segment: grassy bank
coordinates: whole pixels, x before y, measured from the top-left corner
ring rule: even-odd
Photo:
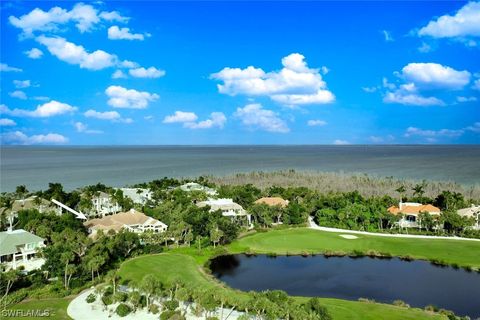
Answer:
[[[68,305],[73,298],[74,297],[66,297],[64,298],[38,299],[31,299],[23,301],[19,303],[8,308],[8,311],[18,312],[18,316],[9,316],[9,314],[2,314],[2,319],[21,319],[30,320],[42,318],[47,319],[55,319],[62,320],[71,319],[67,314],[67,309]],[[36,316],[31,313],[36,311],[41,312],[45,312],[43,317]],[[21,313],[25,315],[31,314],[33,316],[23,316]]]
[[[394,256],[406,256],[422,259],[442,261],[446,263],[476,268],[480,268],[480,242],[459,241],[455,240],[388,238],[381,237],[357,235],[358,239],[345,239],[336,234],[303,228],[278,230],[250,235],[240,239],[228,246],[228,251],[232,253],[247,252],[285,254],[322,253],[327,251],[360,252],[376,251]],[[209,288],[214,287],[218,290],[223,290],[226,295],[234,295],[239,299],[247,299],[245,293],[228,287],[204,272],[202,267],[215,253],[210,249],[205,249],[200,252],[193,248],[179,248],[164,254],[138,257],[125,262],[120,269],[121,278],[136,281],[140,281],[145,274],[152,273],[161,280],[167,282],[177,279],[181,279],[189,285],[196,287]],[[404,308],[386,304],[323,298],[322,303],[328,308],[334,319],[444,319],[439,314],[432,314],[416,308]],[[296,297],[296,301],[302,301],[307,298]]]
[[[416,259],[435,260],[443,263],[480,269],[480,242],[436,239],[415,239],[357,235],[358,239],[343,239],[338,233],[325,232],[304,228],[277,230],[263,233],[259,233],[242,238],[229,245],[230,252],[245,252],[250,251],[259,253],[292,254],[333,252],[338,251],[347,253],[375,251],[379,253],[385,253],[395,256],[408,256]]]

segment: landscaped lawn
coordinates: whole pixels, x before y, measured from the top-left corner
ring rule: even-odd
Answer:
[[[296,228],[270,231],[247,236],[236,241],[229,246],[231,252],[244,252],[248,250],[258,253],[299,254],[303,252],[314,253],[320,253],[326,251],[337,251],[350,252],[357,250],[364,252],[371,250],[383,253],[388,253],[394,256],[409,256],[419,259],[437,259],[451,264],[455,263],[461,266],[468,266],[480,268],[480,241],[451,240],[435,239],[419,239],[397,238],[374,236],[368,236],[357,234],[357,239],[344,239],[337,233],[326,232],[304,228]]]
[[[187,285],[194,287],[205,288],[216,286],[218,290],[224,290],[227,295],[236,295],[240,299],[246,299],[246,293],[226,287],[216,280],[208,275],[204,274],[201,268],[201,262],[205,261],[209,254],[198,256],[195,255],[196,249],[191,249],[187,249],[175,250],[178,252],[137,257],[123,263],[119,272],[122,279],[127,280],[139,281],[147,274],[153,274],[163,281],[170,281],[174,279],[183,279]],[[334,319],[369,319],[373,320],[382,319],[403,320],[412,319],[445,319],[438,315],[430,314],[419,309],[408,309],[385,304],[340,300],[323,298],[322,301],[331,313]],[[297,300],[303,300],[307,298],[298,297]]]
[[[2,319],[22,319],[29,320],[42,318],[47,319],[63,320],[64,319],[71,319],[67,314],[67,309],[68,305],[73,298],[74,297],[68,297],[64,298],[40,299],[35,299],[27,300],[12,306],[7,309],[10,310],[21,310],[24,312],[33,312],[33,310],[37,310],[41,312],[48,309],[48,316],[40,317],[30,316],[32,317],[25,317],[20,315],[20,313],[18,317],[11,317],[6,314],[4,318],[2,313]]]

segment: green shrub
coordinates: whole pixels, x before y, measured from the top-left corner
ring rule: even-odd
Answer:
[[[156,304],[150,304],[148,310],[150,313],[155,314],[159,313],[159,306]]]
[[[394,300],[393,303],[393,305],[403,307],[409,308],[411,306],[405,302],[401,300]]]
[[[128,315],[131,311],[131,308],[126,304],[122,303],[117,306],[116,311],[117,315],[121,316],[119,317],[124,317]]]
[[[160,320],[181,320],[185,319],[185,317],[181,315],[180,311],[177,311],[167,310],[163,312],[162,313],[160,316]]]
[[[86,301],[88,303],[92,303],[96,301],[96,295],[93,293],[91,293],[87,296]]]
[[[113,298],[111,294],[106,295],[104,294],[101,299],[104,305],[111,305],[113,302]]]
[[[114,301],[117,302],[125,302],[127,300],[128,296],[126,293],[122,292],[116,292],[114,296]]]
[[[168,300],[170,301],[165,301],[163,304],[164,307],[168,310],[174,311],[175,310],[179,307],[179,302],[175,300]]]

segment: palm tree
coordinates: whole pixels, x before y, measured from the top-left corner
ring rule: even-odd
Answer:
[[[424,189],[424,185],[423,183],[421,184],[417,184],[411,189],[415,192],[413,194],[414,196],[417,195],[420,197],[424,197],[423,196],[425,192]]]
[[[65,265],[64,274],[64,283],[65,289],[68,289],[68,284],[67,279],[68,271],[72,269],[70,267],[69,269],[69,264],[74,258],[74,256],[72,252],[71,252],[68,251],[61,254],[61,262]]]
[[[106,274],[105,278],[107,282],[111,282],[112,283],[113,293],[115,296],[118,280],[119,282],[120,278],[116,269],[113,269]]]
[[[6,299],[11,288],[15,282],[19,279],[19,275],[17,271],[15,270],[11,270],[9,271],[4,273],[3,276],[6,282],[6,286],[5,293],[1,300],[5,301],[4,302],[5,308],[6,306]]]
[[[400,197],[400,202],[402,201],[404,197],[404,192],[405,194],[406,190],[405,186],[401,185],[403,186],[398,187],[395,191],[399,193]]]
[[[151,297],[157,294],[161,291],[162,287],[162,286],[159,280],[152,274],[147,274],[142,280],[140,284],[140,288],[145,292],[147,297],[146,299],[147,305],[147,309],[148,309],[150,302]]]

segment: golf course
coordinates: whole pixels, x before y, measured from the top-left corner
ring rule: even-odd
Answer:
[[[260,253],[283,255],[306,254],[318,254],[328,252],[342,252],[347,254],[373,251],[392,256],[407,256],[413,258],[440,261],[444,263],[467,267],[474,269],[480,267],[480,258],[477,254],[480,250],[480,242],[450,240],[389,238],[370,236],[360,236],[354,239],[346,239],[335,233],[324,232],[302,228],[294,228],[258,233],[241,238],[225,248],[227,253],[238,253],[249,252],[253,254]],[[131,259],[123,263],[120,268],[119,273],[122,280],[139,282],[147,274],[152,274],[165,283],[180,280],[191,287],[213,288],[220,290],[226,295],[240,300],[247,299],[246,293],[228,287],[211,276],[203,266],[210,259],[222,249],[215,250],[211,248],[199,250],[195,247],[174,249],[162,254],[142,256]],[[408,308],[381,303],[322,298],[322,302],[328,309],[334,319],[443,319],[445,316],[415,308]],[[301,302],[307,299],[302,297],[295,297],[296,301]]]

